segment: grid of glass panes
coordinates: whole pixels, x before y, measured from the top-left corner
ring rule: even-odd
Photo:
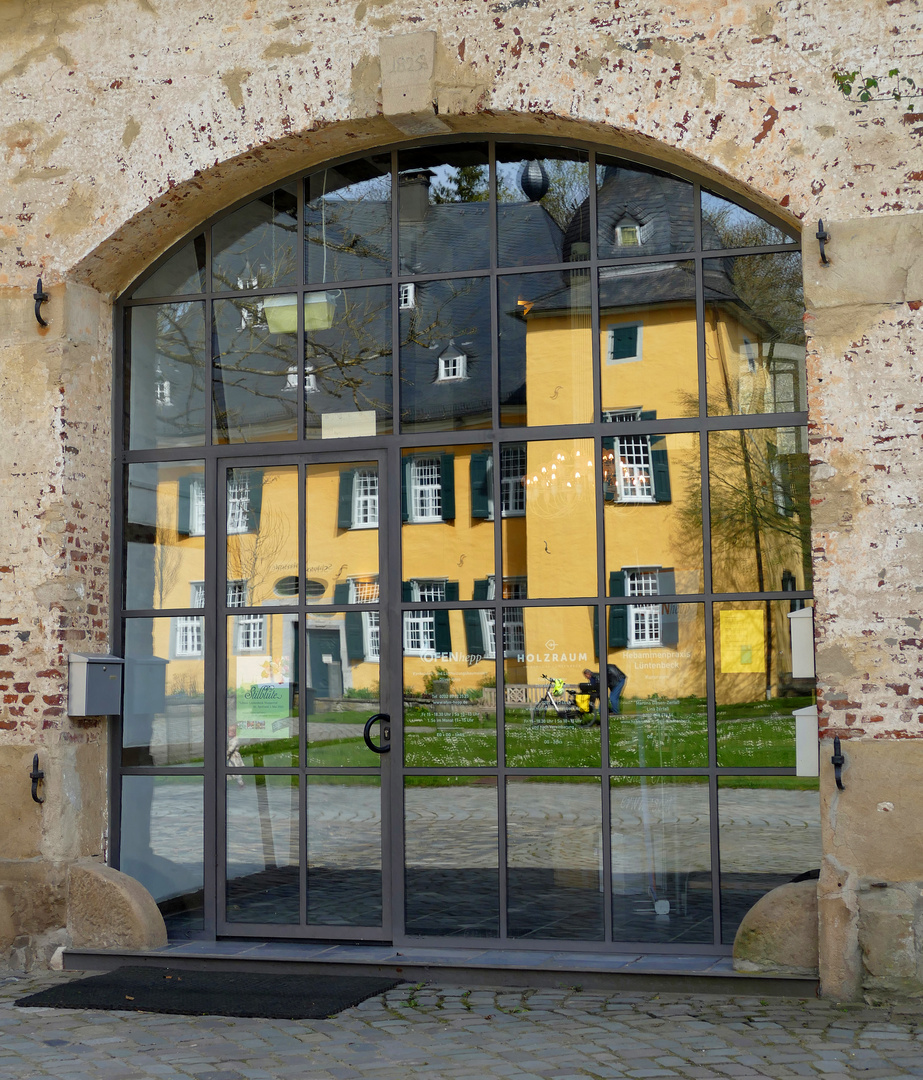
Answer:
[[[501,448],[501,510],[504,515],[519,515],[525,513],[526,501],[525,475],[526,471],[526,448],[524,444],[503,444]]]
[[[653,497],[653,485],[651,475],[651,459],[650,438],[644,434],[618,437],[615,442],[618,496],[620,501],[650,501]]]

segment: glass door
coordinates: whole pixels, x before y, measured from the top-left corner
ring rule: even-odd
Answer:
[[[390,732],[387,679],[382,672],[385,615],[383,529],[379,529],[379,508],[385,504],[383,453],[361,451],[352,459],[317,454],[283,462],[276,459],[224,461],[218,472],[218,517],[225,531],[219,555],[217,636],[219,719],[218,804],[219,932],[229,934],[379,939],[390,936],[387,791]]]

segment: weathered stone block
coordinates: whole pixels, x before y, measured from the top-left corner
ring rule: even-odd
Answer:
[[[899,980],[913,979],[917,969],[914,923],[914,902],[904,889],[886,887],[869,889],[860,893],[860,908],[858,924],[859,943],[867,983],[878,984],[884,979],[889,983]]]
[[[813,880],[781,885],[762,897],[746,914],[735,936],[733,956],[735,969],[742,972],[756,972],[816,975],[818,970],[818,916],[817,883]]]
[[[94,947],[144,950],[162,947],[167,941],[165,924],[153,898],[141,884],[131,877],[101,863],[82,861],[71,866],[68,875],[67,926],[73,945],[77,947]]]
[[[380,51],[383,113],[387,115],[433,111],[434,92],[433,87],[435,60],[435,34],[431,31],[381,38]]]
[[[39,854],[42,837],[42,807],[31,799],[31,782],[29,778],[35,748],[27,746],[0,746],[0,788],[3,792],[5,802],[4,825],[0,833],[0,859],[31,859]]]

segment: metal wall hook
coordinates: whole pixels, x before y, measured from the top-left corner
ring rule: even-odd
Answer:
[[[836,785],[839,790],[845,790],[842,780],[842,768],[845,763],[845,758],[841,751],[841,746],[839,736],[834,736],[834,752],[831,758],[831,762],[834,767],[834,773]]]
[[[826,255],[825,248],[825,243],[829,241],[830,237],[829,233],[824,228],[822,220],[818,221],[818,230],[815,235],[819,242],[820,257],[823,265],[829,265],[829,261]]]
[[[31,793],[33,801],[40,804],[44,802],[44,799],[38,796],[38,783],[44,780],[45,775],[43,771],[39,769],[39,758],[37,752],[33,757],[32,769],[29,775],[32,782]]]
[[[50,296],[43,290],[41,276],[37,281],[37,288],[33,298],[35,302],[35,317],[40,326],[47,327],[48,323],[43,318],[40,311],[41,305],[49,300]]]

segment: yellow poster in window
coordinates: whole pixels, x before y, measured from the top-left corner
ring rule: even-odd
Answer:
[[[721,673],[765,673],[765,645],[764,612],[756,610],[725,610],[720,612]]]

